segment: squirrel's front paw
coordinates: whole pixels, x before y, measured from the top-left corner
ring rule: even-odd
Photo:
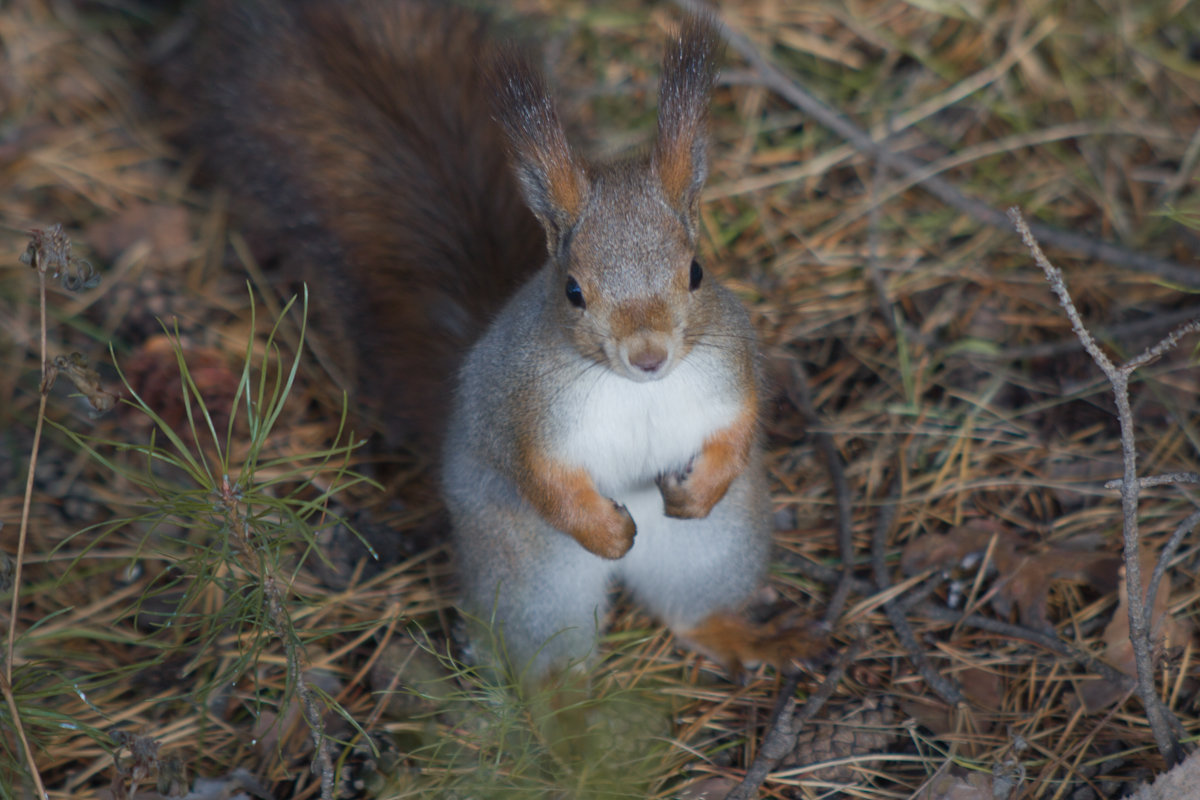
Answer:
[[[581,538],[580,543],[591,552],[603,558],[614,560],[622,558],[633,546],[636,533],[636,524],[625,506],[612,500],[610,511],[596,521],[597,525],[589,534],[585,540]]]
[[[656,482],[664,501],[664,513],[669,517],[691,519],[706,517],[724,492],[716,494],[700,491],[696,481],[692,480],[694,464],[694,458],[680,470],[661,474],[657,477]]]

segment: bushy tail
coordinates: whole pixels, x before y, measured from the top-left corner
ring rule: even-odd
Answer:
[[[364,403],[392,440],[415,436],[419,443],[433,444],[442,425],[454,372],[462,355],[515,285],[543,263],[546,251],[542,231],[523,202],[507,163],[505,141],[493,119],[482,64],[494,48],[481,17],[436,1],[387,0],[211,0],[193,45],[168,67],[168,81],[186,122],[186,139],[204,153],[206,171],[234,192],[235,225],[251,235],[258,256],[278,261],[288,280],[308,280],[317,329],[327,341],[327,364]]]

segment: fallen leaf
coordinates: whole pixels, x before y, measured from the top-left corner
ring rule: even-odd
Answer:
[[[1013,531],[994,523],[975,523],[954,529],[944,534],[930,533],[912,540],[902,552],[901,564],[905,574],[911,575],[932,567],[972,569],[992,545],[990,563],[1000,577],[990,594],[990,601],[1000,614],[1007,616],[1015,606],[1022,624],[1041,630],[1053,629],[1048,617],[1048,598],[1052,580],[1077,580],[1092,586],[1104,594],[1114,588],[1120,559],[1118,555],[1060,546],[1031,547]]]
[[[982,734],[989,733],[994,727],[1004,699],[1004,685],[1000,675],[974,666],[948,673],[959,685],[969,705],[952,707],[931,694],[923,697],[906,697],[899,701],[900,709],[936,735],[943,736],[966,730]],[[983,749],[979,741],[970,740],[961,743],[965,754],[976,755]]]
[[[978,772],[972,772],[964,776],[944,774],[933,779],[917,797],[918,800],[997,800],[993,792],[993,781],[991,776]]]
[[[1104,660],[1125,674],[1132,676],[1136,675],[1136,665],[1129,624],[1128,595],[1124,565],[1119,568],[1118,595],[1118,606],[1102,637],[1105,643]],[[1173,618],[1167,614],[1170,604],[1169,581],[1164,579],[1156,592],[1151,617],[1150,639],[1156,652],[1184,644],[1193,634],[1193,627],[1184,619]],[[1109,681],[1099,680],[1086,683],[1080,688],[1079,695],[1086,709],[1091,712],[1104,708],[1124,696],[1128,690]],[[1140,569],[1144,601],[1157,559],[1157,554],[1144,546],[1139,554]]]
[[[94,410],[96,416],[111,410],[118,397],[103,387],[99,373],[91,367],[86,356],[79,353],[73,353],[69,356],[59,356],[54,359],[53,365],[55,373],[66,376],[81,394],[86,397]]]
[[[175,270],[185,264],[192,254],[192,236],[188,226],[188,212],[181,206],[139,204],[130,206],[117,214],[90,225],[85,234],[86,240],[99,257],[107,261],[114,261],[135,245],[143,243],[148,247],[147,260],[151,265]]]

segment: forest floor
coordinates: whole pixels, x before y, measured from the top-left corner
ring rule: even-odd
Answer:
[[[777,545],[766,604],[800,610],[830,628],[835,657],[788,679],[764,667],[737,684],[624,600],[613,615],[588,700],[593,730],[565,746],[549,721],[461,662],[442,512],[429,486],[429,453],[387,454],[343,428],[340,392],[308,345],[321,342],[253,260],[221,189],[195,187],[196,155],[171,145],[172,124],[143,93],[139,65],[177,29],[154,3],[17,1],[0,5],[0,581],[6,642],[0,642],[0,794],[31,798],[39,780],[51,798],[318,797],[333,790],[341,797],[798,797],[1081,800],[1123,796],[1200,740],[1200,540],[1196,536],[1199,373],[1194,334],[1131,373],[1128,392],[1137,475],[1181,474],[1133,492],[1139,540],[1125,544],[1122,435],[1113,390],[1004,211],[1017,206],[1036,231],[1099,348],[1120,365],[1200,314],[1200,5],[1186,0],[985,2],[981,0],[734,0],[720,7],[734,32],[714,101],[712,162],[704,209],[706,267],[741,295],[758,329],[772,392],[765,416]],[[678,6],[634,1],[516,0],[500,14],[529,18],[574,140],[600,156],[650,139],[661,42],[680,17]],[[21,261],[34,230],[61,223],[77,260],[67,279],[48,279],[46,348],[59,376],[43,400],[39,276]],[[1152,668],[1138,691],[1122,564],[1126,547],[1148,583],[1157,564],[1147,641]]]

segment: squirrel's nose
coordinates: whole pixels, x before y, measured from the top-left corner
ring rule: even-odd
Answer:
[[[649,346],[630,355],[630,363],[640,370],[648,374],[652,374],[660,369],[667,359],[667,351],[661,347]]]

